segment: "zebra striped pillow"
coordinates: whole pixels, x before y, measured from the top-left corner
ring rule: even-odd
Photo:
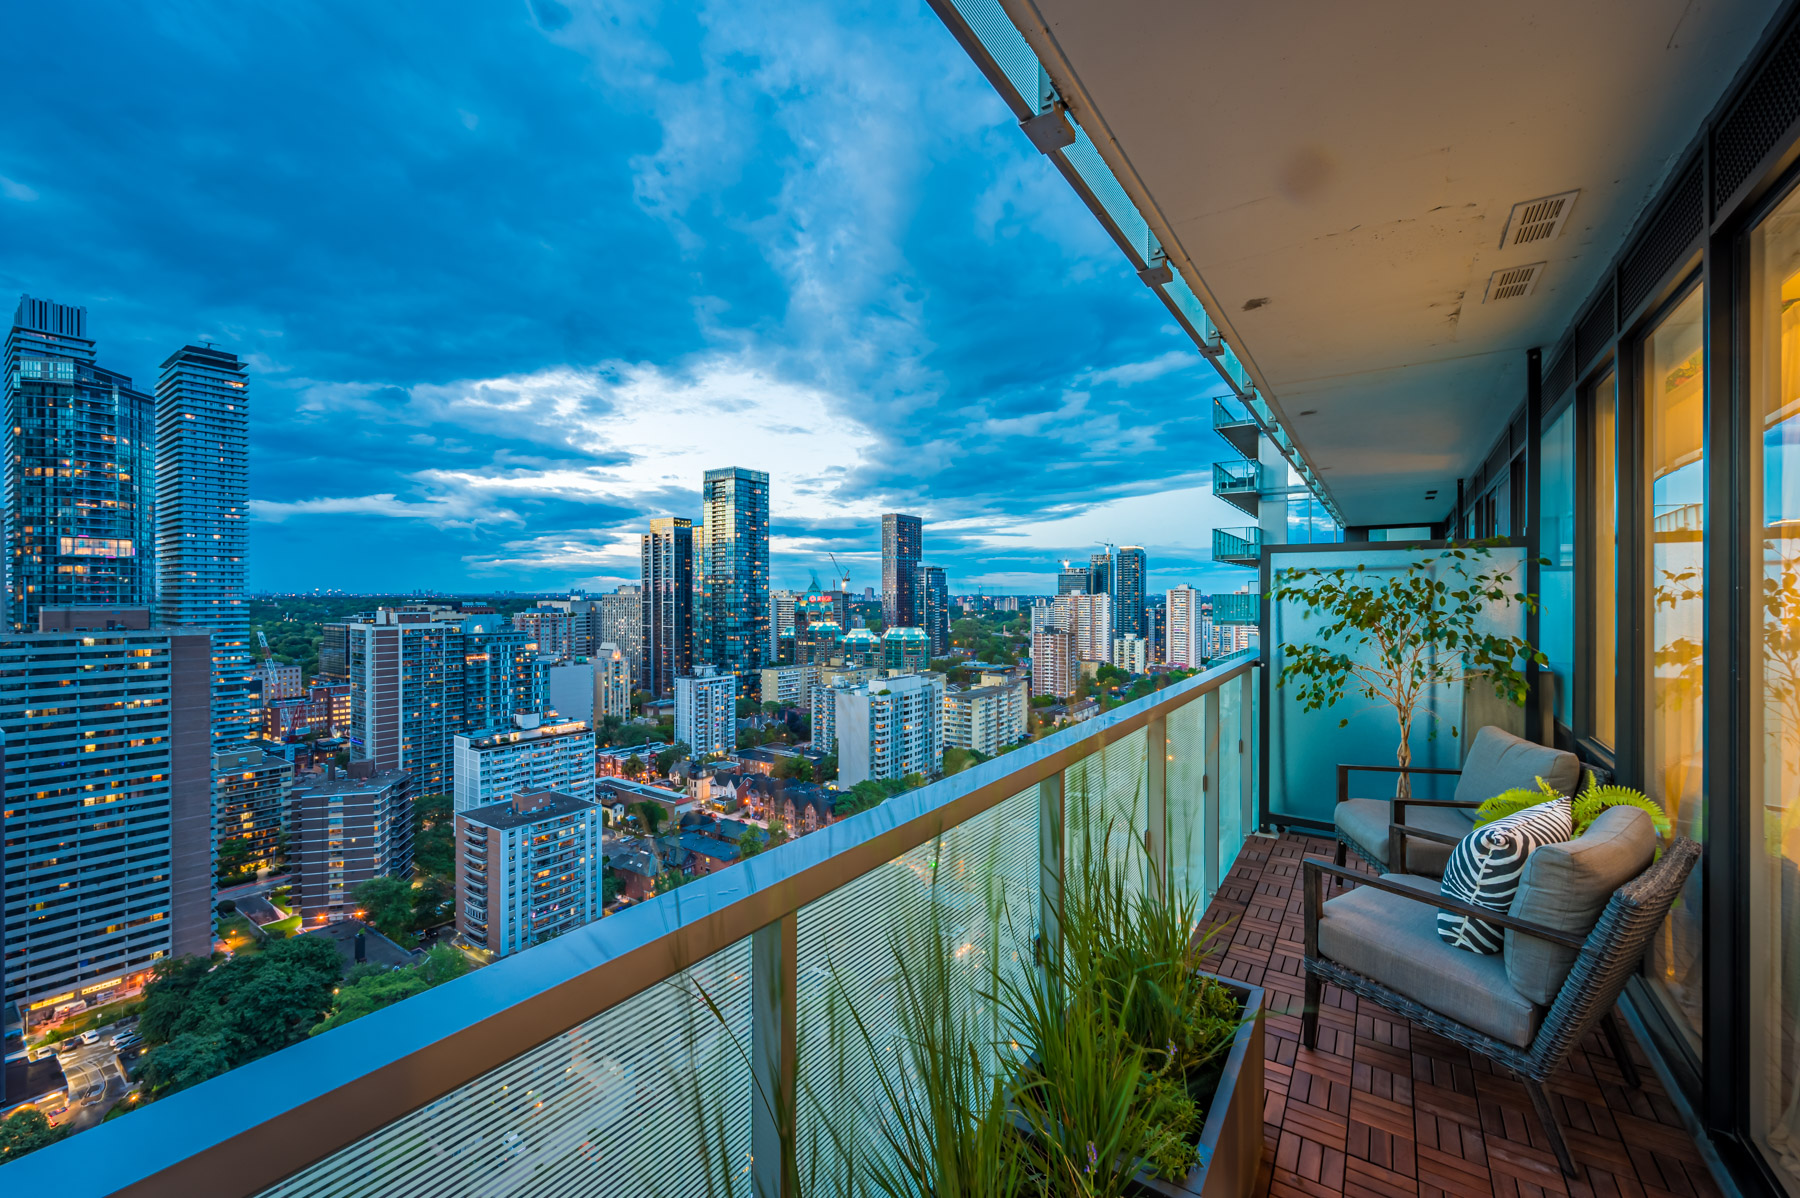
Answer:
[[[1529,854],[1543,845],[1568,841],[1573,835],[1572,802],[1567,797],[1537,805],[1478,828],[1460,840],[1451,851],[1439,893],[1473,905],[1503,913],[1510,909]],[[1438,935],[1452,946],[1483,954],[1499,953],[1503,946],[1503,929],[1482,920],[1442,910],[1437,915]]]

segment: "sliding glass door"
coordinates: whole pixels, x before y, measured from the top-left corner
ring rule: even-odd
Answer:
[[[1645,591],[1649,605],[1643,694],[1645,791],[1665,808],[1677,833],[1704,840],[1702,653],[1705,588],[1703,549],[1705,525],[1703,295],[1696,287],[1653,326],[1642,346],[1643,477],[1648,516]],[[1696,871],[1651,950],[1647,974],[1697,1055],[1703,1028],[1701,871]]]

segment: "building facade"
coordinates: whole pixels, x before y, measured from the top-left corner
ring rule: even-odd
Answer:
[[[1168,590],[1166,600],[1168,645],[1165,659],[1168,665],[1186,668],[1199,668],[1208,653],[1206,630],[1203,626],[1203,596],[1192,586],[1179,586]]]
[[[514,628],[523,633],[536,643],[539,653],[561,660],[573,658],[576,654],[578,621],[584,628],[587,622],[585,611],[580,613],[569,610],[567,606],[541,606],[512,614],[511,621]]]
[[[941,674],[907,674],[836,692],[835,731],[838,748],[840,790],[868,779],[898,779],[914,773],[930,778],[941,772],[943,751],[943,712],[945,680]]]
[[[1147,554],[1141,546],[1122,546],[1117,551],[1114,564],[1113,586],[1115,632],[1119,634],[1134,633],[1147,639],[1146,604]]]
[[[601,807],[591,799],[543,789],[516,792],[507,800],[455,814],[457,930],[467,943],[501,957],[546,941],[602,917],[602,894]]]
[[[329,766],[325,774],[297,778],[290,795],[289,863],[295,904],[305,926],[335,922],[354,916],[357,908],[353,892],[362,883],[378,876],[407,877],[412,867],[414,778],[410,770],[379,768],[373,760],[352,761],[346,772]]]
[[[442,794],[452,786],[454,735],[465,730],[463,676],[466,661],[461,623],[433,618],[432,614],[383,608],[348,625],[351,701],[350,750],[353,762],[370,762],[381,775],[408,770],[411,785],[421,794]]]
[[[1114,638],[1113,605],[1111,596],[1103,593],[1060,595],[1056,602],[1056,625],[1074,635],[1079,661],[1110,662]]]
[[[155,461],[156,597],[159,620],[164,626],[207,628],[214,637],[213,727],[216,753],[232,753],[257,735],[259,719],[251,682],[253,664],[245,589],[247,563],[249,390],[244,368],[234,353],[189,344],[163,361],[155,399]]]
[[[930,656],[941,657],[948,655],[950,643],[949,628],[950,624],[949,599],[945,572],[941,566],[919,565],[915,576],[914,597],[920,627],[927,635]]]
[[[461,812],[503,801],[508,795],[525,790],[551,790],[589,800],[594,794],[596,746],[591,726],[581,719],[543,724],[535,716],[518,717],[514,727],[474,735],[460,734],[454,738],[453,810]]]
[[[641,537],[641,687],[655,698],[666,698],[672,693],[676,676],[692,672],[694,637],[695,538],[691,520],[680,517],[661,517],[650,520],[650,531]]]
[[[699,663],[713,665],[719,671],[746,678],[762,667],[769,651],[769,531],[770,503],[769,476],[764,472],[734,467],[706,471],[703,482],[703,526],[701,532],[701,611],[698,616]]]
[[[908,673],[924,671],[929,668],[930,646],[927,636],[923,629],[915,627],[891,627],[881,637],[884,669]]]
[[[216,850],[219,860],[233,860],[240,869],[268,870],[277,867],[283,854],[282,838],[287,829],[293,768],[288,760],[251,746],[213,755],[213,768],[216,810]],[[237,841],[236,852],[227,852],[227,844]]]
[[[1150,659],[1148,642],[1136,633],[1127,633],[1114,638],[1111,660],[1114,665],[1130,674],[1143,674],[1148,672]]]
[[[213,833],[211,730],[212,645],[206,633],[150,628],[149,609],[38,609],[43,632],[0,637],[0,718],[5,796],[4,1001],[15,1002],[28,1027],[141,988],[155,962],[174,956],[208,956],[212,945]]]
[[[790,590],[776,590],[771,592],[770,605],[770,662],[781,662],[782,637],[795,629],[795,609],[799,594]]]
[[[882,599],[884,623],[889,627],[917,625],[915,590],[917,569],[922,556],[922,522],[920,517],[895,513],[882,515]]]
[[[1036,629],[1032,642],[1032,694],[1035,698],[1043,694],[1065,699],[1074,693],[1079,672],[1079,657],[1074,634],[1049,624]]]
[[[970,749],[992,756],[1003,746],[1017,742],[1028,730],[1029,689],[1023,682],[946,691],[943,700],[944,746]]]
[[[269,659],[256,664],[251,671],[251,677],[260,689],[260,699],[265,704],[275,700],[304,697],[305,691],[302,667],[295,665],[284,665]],[[164,619],[165,626],[181,626],[179,622],[172,622]]]
[[[738,681],[734,674],[711,672],[694,675],[684,675],[675,679],[674,732],[677,742],[686,744],[693,759],[699,760],[715,754],[729,753],[736,748],[736,700]]]
[[[643,589],[641,585],[624,584],[598,598],[597,625],[593,631],[594,643],[591,655],[598,655],[600,646],[609,643],[618,648],[624,655],[636,679],[643,657]]]
[[[595,672],[596,718],[614,717],[622,720],[630,717],[632,708],[632,695],[635,672],[634,662],[629,653],[623,646],[607,641],[600,644],[592,661]]]
[[[126,376],[97,365],[85,309],[22,296],[3,350],[6,445],[4,468],[4,526],[8,595],[6,624],[13,632],[35,632],[39,608],[93,605],[112,608],[150,607],[155,578],[153,507],[155,402]]]
[[[760,692],[763,701],[803,707],[807,706],[818,676],[818,666],[814,664],[766,667],[760,673]]]

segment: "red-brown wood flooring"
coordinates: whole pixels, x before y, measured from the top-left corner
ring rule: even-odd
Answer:
[[[1629,1091],[1597,1030],[1546,1085],[1580,1175],[1564,1178],[1519,1083],[1508,1070],[1334,987],[1325,988],[1317,1052],[1299,1046],[1302,981],[1301,860],[1307,855],[1330,861],[1335,843],[1321,837],[1250,838],[1206,913],[1208,925],[1219,925],[1214,970],[1267,990],[1265,1144],[1259,1193],[1270,1198],[1536,1198],[1555,1194],[1577,1198],[1720,1198],[1701,1156],[1634,1041],[1642,1087]]]

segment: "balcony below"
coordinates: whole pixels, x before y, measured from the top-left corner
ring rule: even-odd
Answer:
[[[1511,1075],[1453,1043],[1377,1008],[1359,1010],[1357,997],[1327,986],[1317,1053],[1300,1048],[1302,925],[1300,862],[1308,856],[1332,860],[1334,840],[1288,833],[1277,838],[1249,837],[1207,911],[1206,927],[1221,927],[1217,972],[1267,989],[1265,1147],[1258,1193],[1274,1198],[1490,1198],[1541,1198],[1545,1195],[1682,1195],[1688,1198],[1718,1198],[1720,1191],[1636,1041],[1632,1044],[1643,1086],[1628,1092],[1598,1030],[1593,1031],[1546,1086],[1581,1176],[1563,1178],[1522,1088]]]
[[[1214,398],[1212,424],[1214,430],[1248,460],[1254,461],[1258,458],[1260,426],[1245,406],[1234,398]]]
[[[1254,519],[1259,512],[1259,494],[1262,488],[1264,471],[1260,463],[1255,460],[1216,462],[1213,467],[1213,493]]]
[[[1262,542],[1262,529],[1253,527],[1217,528],[1213,530],[1212,560],[1220,563],[1253,567],[1259,565]]]

